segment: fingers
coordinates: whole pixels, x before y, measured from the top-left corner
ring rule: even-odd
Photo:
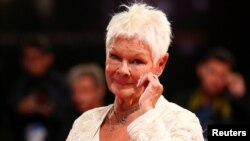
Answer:
[[[157,82],[158,83],[159,82],[158,77],[158,76],[152,73],[148,73],[142,76],[141,77],[138,81],[137,86],[138,87],[140,87],[144,85],[148,85],[148,83],[153,82]]]
[[[231,74],[228,78],[228,86],[229,90],[234,97],[240,98],[244,96],[245,94],[246,88],[243,76],[237,73],[235,73]]]
[[[138,82],[137,86],[140,87],[140,86],[144,86],[144,90],[140,97],[139,102],[140,108],[142,113],[145,113],[151,109],[152,109],[156,106],[155,105],[159,98],[162,94],[163,90],[163,86],[162,85],[159,81],[157,75],[150,73],[149,73],[142,76],[141,77],[138,81]]]

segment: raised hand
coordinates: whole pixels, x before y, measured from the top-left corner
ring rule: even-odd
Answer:
[[[158,78],[158,76],[152,73],[148,73],[144,75],[138,80],[137,87],[142,87],[143,85],[145,89],[144,90],[139,100],[139,102],[140,110],[143,112],[141,113],[145,113],[151,109],[153,109],[160,96],[161,96],[163,91],[163,87]]]

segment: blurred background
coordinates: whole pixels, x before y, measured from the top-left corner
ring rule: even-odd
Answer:
[[[122,10],[117,7],[122,3],[128,4],[129,0],[70,0],[24,0],[20,1],[16,0],[0,0],[0,76],[1,114],[5,114],[10,90],[22,72],[20,65],[21,52],[20,43],[27,38],[34,36],[45,37],[49,39],[52,48],[55,55],[55,68],[63,74],[66,74],[71,67],[77,64],[82,63],[94,62],[100,65],[104,70],[105,64],[105,30],[112,13]],[[173,33],[173,41],[169,49],[170,58],[161,80],[167,91],[163,94],[167,97],[172,95],[177,91],[195,86],[197,82],[195,71],[195,64],[202,53],[216,47],[224,47],[231,51],[235,57],[236,63],[235,71],[243,75],[248,90],[250,75],[250,55],[248,55],[249,49],[249,29],[250,9],[249,4],[246,0],[239,1],[217,0],[145,0],[143,1],[161,9],[166,13],[172,25]],[[107,97],[108,102],[112,102],[112,96]],[[8,121],[3,118],[1,122]]]

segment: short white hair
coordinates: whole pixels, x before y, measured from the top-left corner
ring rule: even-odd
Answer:
[[[154,58],[154,62],[167,53],[168,49],[170,45],[172,36],[170,23],[167,18],[164,12],[146,4],[138,3],[134,3],[130,6],[124,5],[120,5],[125,7],[128,10],[118,13],[114,14],[107,27],[106,40],[106,52],[110,47],[113,39],[120,36],[131,38],[135,37],[138,38],[148,44],[151,51],[152,57]]]

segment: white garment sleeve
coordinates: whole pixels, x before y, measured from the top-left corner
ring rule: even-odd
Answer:
[[[178,117],[173,114],[169,116],[163,113],[156,110],[157,109],[153,109],[141,116],[129,125],[127,130],[130,137],[131,141],[203,141],[202,130],[199,123],[198,119],[193,115],[191,113],[182,115],[181,113],[177,113]]]

